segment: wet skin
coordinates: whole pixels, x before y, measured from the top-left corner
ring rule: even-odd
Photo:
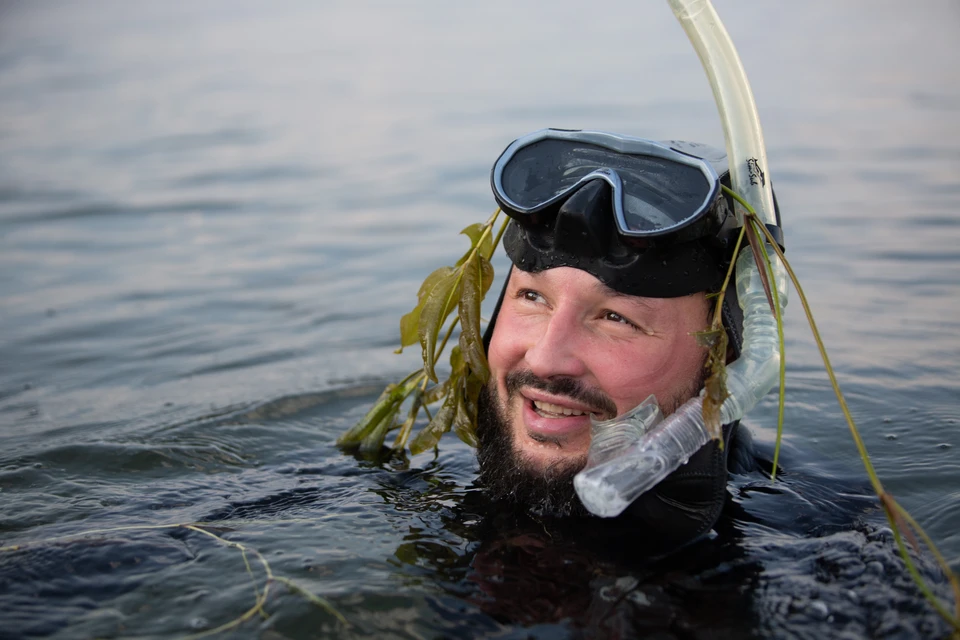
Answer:
[[[565,266],[536,273],[512,270],[488,352],[492,383],[510,428],[515,450],[533,469],[546,469],[552,465],[582,458],[590,446],[590,413],[607,419],[630,410],[653,393],[667,414],[699,390],[705,353],[691,334],[707,326],[708,302],[702,293],[672,299],[644,298],[616,293],[587,272]],[[564,391],[557,391],[550,383],[567,379]]]

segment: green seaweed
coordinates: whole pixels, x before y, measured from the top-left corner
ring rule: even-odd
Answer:
[[[396,453],[407,449],[416,454],[436,447],[443,434],[453,429],[460,439],[472,446],[476,446],[477,403],[480,391],[489,378],[490,373],[482,340],[481,305],[494,280],[494,270],[490,261],[506,227],[506,219],[494,235],[494,228],[501,212],[498,208],[486,222],[469,225],[461,233],[470,239],[470,247],[453,267],[444,266],[431,273],[419,288],[417,305],[400,320],[401,349],[419,342],[422,350],[423,368],[411,373],[399,383],[388,386],[362,420],[338,439],[338,445],[347,448],[358,448],[363,455],[375,454],[381,450],[388,432],[400,428],[392,447]],[[449,355],[450,375],[441,381],[435,369],[457,325],[461,335]],[[410,440],[421,409],[428,415],[428,423]],[[403,405],[410,400],[405,420],[400,424],[396,419]],[[431,414],[428,406],[442,401],[439,410]]]

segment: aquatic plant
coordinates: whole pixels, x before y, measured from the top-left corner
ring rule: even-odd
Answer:
[[[388,386],[364,417],[337,440],[338,444],[345,447],[358,447],[362,454],[373,455],[380,451],[389,432],[400,429],[392,448],[398,452],[406,449],[414,425],[422,409],[430,420],[409,444],[410,451],[416,454],[435,447],[444,433],[452,429],[467,445],[476,446],[477,401],[480,391],[489,378],[489,369],[482,340],[480,306],[493,281],[494,273],[490,260],[506,228],[506,218],[494,236],[494,227],[501,212],[499,207],[486,222],[470,225],[460,232],[471,240],[470,249],[452,266],[440,267],[427,276],[419,290],[417,305],[400,320],[401,347],[396,352],[420,342],[423,367],[411,373],[399,382]],[[435,368],[458,323],[461,328],[458,344],[452,347],[449,357],[450,374],[444,381],[439,381]],[[409,397],[411,402],[404,422],[399,421],[400,410]],[[428,405],[443,401],[432,416]],[[441,330],[450,317],[443,339],[438,343]]]

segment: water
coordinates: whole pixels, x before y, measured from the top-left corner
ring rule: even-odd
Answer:
[[[650,559],[641,540],[609,544],[604,534],[490,512],[473,486],[473,453],[454,438],[439,453],[375,465],[343,454],[332,445],[337,435],[359,418],[384,384],[414,368],[416,352],[393,356],[399,316],[409,309],[425,273],[456,258],[466,245],[455,233],[493,210],[487,171],[509,140],[543,126],[601,128],[654,138],[686,138],[722,146],[722,136],[700,64],[663,3],[613,3],[589,13],[579,3],[460,5],[425,0],[415,3],[204,2],[187,7],[150,3],[3,3],[0,14],[0,544],[28,546],[0,554],[0,637],[187,636],[235,619],[254,604],[254,587],[238,551],[184,529],[130,529],[80,536],[85,531],[215,520],[218,534],[261,552],[275,572],[330,600],[352,627],[275,583],[264,610],[232,633],[237,637],[653,636],[936,637],[946,630],[910,585],[864,490],[861,468],[794,296],[788,311],[788,473],[775,489],[757,472],[732,478],[730,507],[710,540],[668,558]],[[960,360],[960,222],[960,92],[957,81],[960,10],[945,0],[914,11],[893,2],[753,4],[716,3],[742,54],[759,104],[793,264],[804,282],[845,391],[885,485],[926,526],[955,570],[960,570],[960,480],[956,361]],[[776,403],[767,398],[746,423],[768,453]]]

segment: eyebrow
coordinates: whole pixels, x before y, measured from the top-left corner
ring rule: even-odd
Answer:
[[[595,290],[599,293],[606,296],[623,299],[633,303],[638,304],[648,309],[654,310],[656,306],[649,302],[649,298],[625,293],[616,290],[601,281],[597,280],[593,285]]]

